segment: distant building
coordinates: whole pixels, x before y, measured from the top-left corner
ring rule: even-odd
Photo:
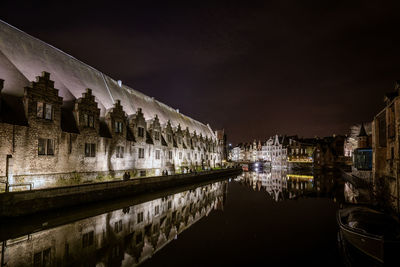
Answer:
[[[358,124],[352,125],[350,128],[349,133],[346,137],[345,143],[344,146],[344,156],[349,158],[353,161],[353,153],[355,149],[357,149],[359,144],[358,139],[359,133],[360,135],[361,126],[363,126],[366,134],[368,138],[369,147],[371,147],[372,141],[372,122],[366,122],[368,123]]]
[[[344,149],[344,144],[345,136],[332,136],[321,138],[298,138],[297,136],[275,135],[262,142],[253,141],[253,143],[242,143],[232,149],[231,160],[237,162],[246,162],[250,163],[258,161],[264,162],[273,169],[280,169],[313,168],[321,169],[339,167],[345,164]]]
[[[371,135],[368,135],[365,129],[364,124],[362,124],[359,133],[357,137],[357,147],[353,153],[353,174],[358,177],[366,179],[368,182],[372,182],[372,145],[371,141],[372,141]]]
[[[313,139],[300,139],[296,137],[293,137],[289,139],[288,153],[288,161],[294,163],[313,163],[313,154],[315,147],[315,140]]]
[[[285,136],[281,136],[275,135],[276,136],[270,138],[267,142],[267,154],[270,159],[272,168],[283,169],[287,168],[287,155],[288,151],[287,150],[288,140]]]
[[[317,169],[332,169],[336,167],[342,167],[346,161],[344,155],[344,148],[345,136],[338,135],[335,135],[322,138],[315,138],[315,149],[313,155],[313,167]]]

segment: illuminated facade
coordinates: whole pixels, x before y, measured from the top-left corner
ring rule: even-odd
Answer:
[[[288,161],[294,163],[313,163],[313,153],[315,148],[315,144],[309,143],[305,140],[297,139],[289,139],[288,154]]]
[[[287,143],[288,139],[284,136],[280,136],[276,135],[267,140],[265,147],[266,151],[266,152],[262,154],[266,156],[266,160],[271,162],[271,166],[272,168],[283,169],[287,168]]]
[[[397,80],[394,90],[385,95],[385,108],[375,115],[372,126],[372,139],[373,161],[372,171],[375,185],[383,185],[387,186],[393,206],[399,214],[400,212],[400,139],[399,135],[400,121],[400,84]]]
[[[50,229],[36,231],[27,235],[7,240],[3,251],[4,261],[7,266],[136,266],[142,263],[178,237],[180,233],[187,229],[214,210],[223,210],[227,189],[227,181],[222,181],[164,197],[121,209],[109,212]]]
[[[8,181],[10,186],[28,184],[36,188],[58,185],[72,184],[76,182],[110,179],[121,176],[127,170],[134,176],[145,176],[160,175],[166,170],[170,173],[179,172],[186,168],[203,168],[220,166],[224,157],[224,140],[219,140],[219,136],[224,139],[225,133],[218,135],[211,127],[182,114],[180,112],[113,79],[67,54],[5,23],[0,20],[0,171],[0,182]]]

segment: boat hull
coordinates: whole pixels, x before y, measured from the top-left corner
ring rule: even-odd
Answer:
[[[372,237],[356,232],[350,230],[345,227],[341,227],[340,231],[343,237],[352,245],[364,253],[377,260],[383,263],[384,259],[384,243],[382,239]]]
[[[382,263],[384,262],[384,242],[383,237],[372,235],[367,233],[363,233],[355,230],[351,228],[342,222],[341,212],[339,210],[337,218],[340,229],[341,234],[344,239],[353,246],[358,249],[362,252]]]

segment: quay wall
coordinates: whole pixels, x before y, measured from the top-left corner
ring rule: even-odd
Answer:
[[[92,202],[113,199],[123,197],[165,189],[171,187],[190,184],[214,179],[223,176],[238,175],[241,171],[240,167],[233,169],[226,169],[203,172],[195,174],[187,174],[138,178],[132,179],[128,181],[118,181],[88,184],[35,190],[18,192],[11,192],[0,194],[0,217],[14,217],[61,208],[74,206]]]

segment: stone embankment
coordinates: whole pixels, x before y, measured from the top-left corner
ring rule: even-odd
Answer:
[[[127,181],[118,181],[98,183],[70,186],[34,190],[17,192],[11,192],[0,194],[0,217],[14,217],[46,211],[62,208],[80,205],[87,203],[95,202],[142,194],[179,186],[198,183],[224,177],[235,176],[241,173],[241,168],[234,168],[230,169],[225,169],[201,172],[197,173],[139,178],[131,179]]]

